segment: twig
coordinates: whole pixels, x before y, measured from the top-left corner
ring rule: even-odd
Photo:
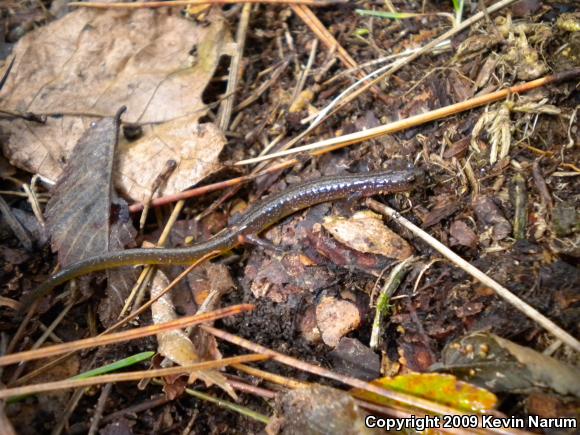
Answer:
[[[51,435],[60,435],[68,425],[69,420],[72,415],[77,407],[81,399],[84,397],[85,389],[77,389],[71,396],[61,414],[56,417],[56,424],[51,432]]]
[[[28,195],[28,200],[35,216],[40,225],[40,226],[44,226],[45,222],[36,192],[31,189],[25,182],[22,186],[24,192]],[[32,187],[32,180],[31,185]]]
[[[36,311],[36,309],[40,301],[39,299],[35,300],[30,308],[25,315],[25,316],[20,323],[18,328],[8,345],[6,351],[7,354],[11,353],[15,350],[18,343],[22,338],[26,332],[26,328]]]
[[[293,92],[290,102],[290,111],[292,111],[292,108],[296,102],[297,99],[303,90],[308,76],[312,68],[316,55],[318,43],[318,39],[314,39],[312,45],[306,67],[302,70],[299,78]]]
[[[244,52],[252,5],[245,4],[242,11],[236,35],[236,41],[237,47],[232,57],[230,65],[229,76],[226,92],[229,96],[223,101],[218,114],[219,126],[222,131],[226,131],[229,127],[235,101],[237,87],[242,75],[242,66],[241,61]]]
[[[135,371],[123,373],[97,376],[90,378],[71,380],[71,379],[0,390],[0,399],[23,395],[36,394],[36,393],[83,387],[108,383],[118,382],[137,381],[150,378],[187,374],[196,371],[219,368],[235,363],[258,361],[268,359],[268,355],[258,354],[250,354],[236,357],[207,361],[186,366],[179,366],[161,369]]]
[[[226,400],[220,399],[209,395],[199,391],[186,388],[186,393],[201,400],[205,400],[206,401],[214,404],[224,409],[226,409],[232,412],[236,412],[246,417],[260,422],[264,424],[268,424],[271,419],[267,416],[259,413],[247,407],[244,407]]]
[[[228,378],[228,383],[236,390],[241,392],[248,393],[252,394],[252,395],[267,399],[275,399],[277,394],[276,392],[259,387],[237,380],[235,380],[240,378],[230,375],[226,375]]]
[[[275,383],[284,386],[288,388],[294,389],[307,387],[310,384],[289,378],[262,370],[243,364],[236,364],[231,366],[239,371],[243,372],[251,376],[259,378],[268,382]]]
[[[539,166],[538,160],[534,160],[532,165],[532,169],[533,179],[542,199],[542,202],[547,208],[550,212],[553,208],[553,201],[546,183]]]
[[[347,98],[335,109],[333,113],[352,101],[371,87],[385,80],[399,70],[405,65],[413,61],[424,53],[428,52],[444,41],[459,33],[486,16],[483,12],[479,12],[463,22],[459,26],[455,27],[444,33],[408,57],[402,62],[398,62],[390,69],[371,81],[367,83]],[[488,13],[496,12],[517,0],[502,0],[487,8]]]
[[[149,208],[154,195],[162,186],[166,184],[168,179],[173,173],[177,167],[177,163],[174,159],[170,159],[165,162],[164,166],[151,185],[150,191],[146,200],[144,200],[144,206],[139,222],[139,230],[141,234],[143,232],[148,215]]]
[[[171,213],[171,214],[165,225],[157,243],[157,248],[164,248],[167,244],[171,232],[186,202],[182,200],[177,202]],[[156,269],[156,266],[152,265],[148,265],[143,269],[142,274],[144,277],[144,282],[148,282]],[[140,305],[144,298],[145,286],[141,285],[138,292],[135,297],[134,305]]]
[[[511,93],[523,93],[548,84],[569,79],[580,75],[580,68],[566,72],[552,75],[505,89],[473,98],[469,100],[448,106],[429,112],[363,131],[324,140],[307,145],[251,159],[239,161],[235,165],[245,165],[267,160],[299,152],[310,151],[312,155],[318,155],[353,144],[410,128],[484,105],[505,98]],[[250,181],[262,175],[272,173],[293,166],[299,160],[287,160],[259,172],[188,190],[176,194],[154,199],[150,205],[155,206],[164,205],[179,200],[195,197]],[[130,212],[138,212],[143,208],[143,204],[137,203],[129,207]]]
[[[348,376],[341,375],[323,367],[308,363],[278,352],[272,350],[243,338],[219,329],[205,325],[201,325],[200,328],[221,339],[257,353],[268,355],[272,360],[300,370],[326,378],[335,380],[352,387],[361,389],[378,395],[384,398],[390,399],[412,407],[443,415],[473,415],[453,408],[418,397],[397,391],[386,389],[374,384],[370,383]],[[516,432],[503,429],[491,429],[492,431],[500,433],[513,433]]]
[[[321,84],[322,87],[327,87],[334,82],[346,75],[351,75],[355,72],[367,67],[385,63],[388,61],[406,57],[422,48],[423,47],[416,47],[418,48],[407,49],[401,52],[390,54],[361,64],[357,67],[339,72]],[[450,41],[445,41],[433,50],[433,53],[443,52],[449,50],[450,46]],[[371,73],[372,76],[380,70],[376,70]],[[308,118],[302,121],[304,122],[308,122]]]
[[[308,122],[311,122],[307,129],[299,135],[301,137],[318,126],[327,116],[343,99],[357,88],[362,85],[368,80],[380,74],[393,66],[394,62],[385,65],[366,75],[365,75],[345,89],[329,103],[324,108],[320,109],[319,113],[308,117],[301,120],[302,125]],[[390,58],[399,58],[408,56],[415,51],[419,50],[418,48],[414,50],[409,50],[405,52],[390,56]],[[441,49],[450,48],[450,43],[445,44],[442,43],[439,47]],[[329,80],[330,83],[336,76]]]
[[[310,9],[308,6],[300,5],[291,5],[291,9],[295,12],[317,37],[329,50],[336,50],[338,57],[347,68],[357,68],[358,64],[342,46],[338,42],[334,37]]]
[[[575,78],[580,75],[580,67],[569,71],[548,76],[508,88],[472,98],[468,100],[437,109],[428,112],[369,129],[321,141],[289,150],[281,151],[265,156],[239,161],[235,165],[246,165],[302,152],[309,152],[313,155],[317,155],[375,138],[408,129],[452,115],[491,103],[505,98],[513,93],[523,93],[553,83]]]
[[[142,313],[167,293],[173,289],[182,279],[201,263],[220,254],[216,251],[205,255],[189,266],[174,279],[164,290],[134,311],[126,317],[120,320],[100,335],[103,335],[119,328]]]
[[[242,110],[249,106],[253,103],[258,100],[263,93],[271,87],[271,85],[277,82],[282,74],[286,69],[290,62],[290,58],[288,56],[286,59],[280,62],[280,64],[275,67],[271,77],[261,84],[246,98],[237,105],[233,110],[237,112]]]
[[[172,400],[164,395],[164,396],[148,400],[144,402],[134,405],[128,407],[112,413],[103,418],[102,424],[104,424],[117,420],[121,417],[124,417],[128,415],[135,415],[141,412],[149,410],[156,407],[164,405]]]
[[[191,189],[175,194],[154,199],[150,204],[155,207],[171,203],[176,201],[204,195],[208,193],[236,186],[243,183],[251,181],[258,177],[272,173],[291,166],[286,162],[278,165],[275,165],[263,171],[238,177],[204,186]],[[143,209],[143,203],[134,203],[129,208],[130,212],[137,212]]]
[[[526,237],[528,210],[528,194],[526,186],[526,181],[521,173],[516,173],[512,179],[512,187],[511,191],[512,201],[514,208],[513,235],[516,240],[524,240]]]
[[[250,304],[241,304],[198,315],[187,316],[173,321],[155,325],[151,325],[121,332],[105,335],[98,337],[78,340],[68,343],[54,345],[38,349],[0,356],[0,366],[26,361],[53,356],[68,352],[99,346],[127,341],[148,336],[154,335],[160,332],[190,326],[244,312],[253,310],[254,306]]]
[[[196,261],[186,269],[170,283],[168,287],[161,292],[157,297],[153,298],[141,306],[141,307],[102,332],[100,336],[107,334],[121,327],[144,312],[161,297],[173,288],[189,273],[202,262],[214,257],[215,253],[210,253]],[[69,352],[67,354],[53,360],[29,373],[16,381],[15,382],[16,385],[25,383],[39,375],[45,371],[61,363],[74,354],[74,352]]]
[[[51,323],[49,326],[30,348],[30,350],[38,349],[42,345],[44,344],[46,340],[49,336],[60,323],[68,313],[73,306],[73,304],[69,302],[59,314]],[[23,361],[17,367],[13,374],[9,383],[14,382],[22,373],[27,363]]]
[[[91,423],[90,427],[88,431],[88,435],[96,435],[103,415],[104,408],[111,392],[113,384],[108,382],[103,388],[99,397],[97,404]]]
[[[325,1],[313,0],[176,0],[164,2],[165,1],[144,2],[122,3],[85,2],[70,2],[68,6],[102,9],[135,9],[150,8],[173,7],[178,7],[191,5],[216,4],[262,3],[271,4],[298,4],[314,6],[325,6],[343,3],[349,0],[329,0]]]
[[[412,232],[435,249],[444,256],[466,272],[487,286],[491,288],[501,297],[528,317],[539,324],[563,342],[578,352],[580,352],[580,342],[543,315],[538,311],[517,297],[507,289],[449,249],[443,244],[403,217],[397,212],[391,208],[372,199],[367,199],[366,203],[370,208],[391,218]]]
[[[146,283],[148,283],[151,278],[153,273],[156,269],[156,266],[152,265],[147,265],[142,271],[136,283],[130,293],[122,309],[119,314],[118,318],[121,318],[129,309],[131,305],[139,305],[142,301]],[[159,249],[165,247],[169,238],[170,233],[182,210],[185,204],[185,200],[179,200],[173,209],[170,216],[167,221],[156,245]]]
[[[337,51],[338,58],[346,67],[350,69],[359,67],[357,63],[349,54],[338,42],[308,6],[304,5],[291,5],[292,10],[297,14],[310,29],[322,42],[328,49]],[[375,95],[386,103],[388,102],[380,89],[376,86],[372,86],[371,89]],[[357,75],[360,79],[365,75],[363,71],[358,71]]]

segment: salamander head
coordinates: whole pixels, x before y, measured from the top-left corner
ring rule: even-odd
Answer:
[[[405,170],[385,171],[370,173],[369,176],[373,178],[374,183],[373,190],[377,190],[377,193],[391,193],[395,192],[408,191],[418,184],[424,182],[425,174],[422,170],[413,167]]]

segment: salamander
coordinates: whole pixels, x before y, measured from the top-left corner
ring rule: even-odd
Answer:
[[[410,190],[420,172],[415,169],[394,171],[383,171],[360,174],[352,174],[324,177],[293,186],[281,192],[270,196],[258,203],[243,215],[236,224],[215,235],[207,241],[183,248],[161,248],[133,249],[110,252],[88,258],[70,265],[54,275],[25,297],[22,306],[28,306],[35,300],[50,293],[55,287],[77,277],[93,272],[115,267],[134,265],[186,265],[214,252],[224,253],[238,246],[282,219],[296,212],[314,205],[350,197],[364,197],[382,193],[392,193]]]

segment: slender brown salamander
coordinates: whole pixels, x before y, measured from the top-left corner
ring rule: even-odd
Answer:
[[[150,264],[159,265],[175,264],[182,265],[189,264],[206,255],[215,252],[226,252],[243,243],[248,237],[256,235],[280,220],[298,211],[320,203],[346,198],[350,196],[361,197],[382,193],[391,193],[410,190],[419,173],[417,169],[375,172],[324,177],[291,187],[286,190],[268,197],[254,206],[240,218],[238,222],[227,230],[219,233],[207,241],[185,248],[163,248],[133,249],[111,252],[85,259],[73,264],[54,275],[23,299],[23,307],[27,306],[35,300],[47,294],[55,287],[73,278],[93,272],[115,267]]]

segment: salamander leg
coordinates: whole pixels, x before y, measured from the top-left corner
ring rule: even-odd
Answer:
[[[273,251],[279,253],[286,253],[287,249],[278,246],[267,240],[255,235],[244,235],[239,238],[240,243],[253,245],[261,248],[265,250]]]

